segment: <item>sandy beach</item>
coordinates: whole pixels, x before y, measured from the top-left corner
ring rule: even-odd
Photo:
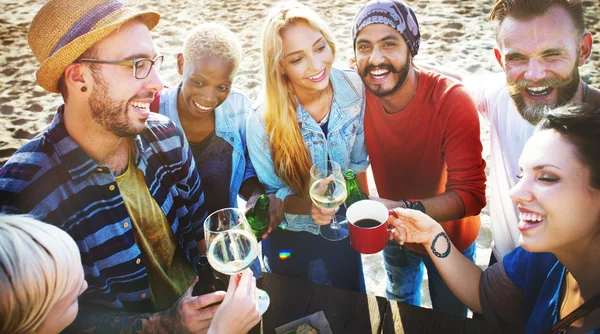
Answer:
[[[45,128],[52,119],[56,109],[62,102],[60,95],[49,93],[36,85],[35,74],[38,64],[27,44],[26,37],[31,20],[45,1],[39,0],[0,0],[0,167],[21,146]],[[183,41],[188,31],[197,24],[208,21],[219,22],[228,26],[241,39],[243,50],[242,62],[234,85],[243,90],[253,101],[261,93],[262,61],[260,46],[260,34],[265,16],[274,2],[267,0],[229,1],[205,0],[201,1],[181,0],[132,0],[127,3],[137,8],[158,11],[162,16],[161,21],[152,33],[158,50],[165,55],[161,76],[166,86],[173,86],[180,80],[175,68],[176,55],[182,48]],[[488,20],[491,0],[406,0],[415,11],[420,24],[422,39],[422,47],[415,59],[416,63],[433,65],[448,70],[458,70],[465,73],[478,74],[501,71],[493,55],[494,40],[492,27]],[[337,39],[338,52],[336,58],[336,65],[344,67],[353,53],[350,33],[353,16],[365,0],[307,0],[302,2],[315,9],[329,24]],[[584,80],[593,86],[600,87],[600,2],[596,0],[586,0],[586,26],[596,41],[591,58],[580,70]],[[368,293],[385,296],[385,272],[379,255],[364,257]],[[491,235],[486,207],[482,215],[483,226],[478,240],[477,263],[484,267],[489,259]],[[489,133],[486,122],[482,120],[481,131],[485,159],[489,159]],[[371,194],[377,193],[371,178]],[[425,293],[424,302],[428,306],[428,299]]]

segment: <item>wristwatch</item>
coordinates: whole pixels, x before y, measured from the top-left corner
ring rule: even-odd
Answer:
[[[421,212],[426,213],[426,210],[424,206],[421,201],[412,199],[410,200],[400,200],[400,202],[402,202],[404,204],[405,208],[421,211]]]

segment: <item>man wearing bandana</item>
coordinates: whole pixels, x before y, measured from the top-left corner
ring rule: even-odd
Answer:
[[[414,66],[412,60],[418,53],[420,38],[418,22],[412,9],[399,0],[368,1],[358,12],[354,20],[352,32],[357,69],[366,87],[365,136],[379,198],[388,208],[403,207],[424,211],[444,227],[445,234],[436,241],[436,249],[449,249],[451,241],[470,261],[474,259],[475,243],[480,227],[479,212],[485,205],[485,163],[481,156],[482,146],[479,137],[479,122],[475,103],[461,84],[444,76]],[[446,286],[429,257],[426,249],[419,245],[411,244],[399,245],[392,240],[383,251],[388,280],[387,291],[388,298],[420,306],[420,288],[423,277],[423,266],[427,267],[432,304],[435,309],[466,316],[466,308]]]

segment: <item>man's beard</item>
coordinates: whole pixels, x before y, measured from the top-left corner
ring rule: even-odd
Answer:
[[[116,101],[111,99],[110,96],[107,82],[100,77],[100,75],[93,73],[92,75],[95,81],[94,89],[89,100],[89,105],[92,115],[93,120],[108,131],[119,137],[132,137],[141,133],[146,127],[145,122],[136,126],[128,117],[128,107],[129,101]],[[152,92],[134,97],[131,100],[138,98],[148,98],[148,94],[152,97]]]
[[[404,68],[399,69],[395,69],[391,64],[387,63],[381,64],[376,66],[369,64],[364,68],[366,69],[358,72],[361,74],[361,78],[366,87],[377,97],[385,97],[394,94],[406,81],[408,77],[410,69],[410,56],[408,53]],[[375,84],[375,87],[370,87],[368,83],[365,80],[374,68],[387,69],[391,74],[399,73],[399,77],[397,82],[391,89],[385,90],[381,84]]]
[[[568,103],[572,100],[579,86],[580,78],[577,65],[576,63],[574,69],[566,79],[562,79],[554,77],[546,79],[536,83],[536,86],[544,86],[552,88],[556,90],[558,94],[556,102],[551,104],[541,105],[532,104],[527,106],[522,94],[526,94],[525,89],[534,85],[526,80],[521,80],[514,83],[507,83],[507,89],[509,94],[513,100],[518,110],[522,117],[533,125],[537,125],[546,115],[548,111]]]

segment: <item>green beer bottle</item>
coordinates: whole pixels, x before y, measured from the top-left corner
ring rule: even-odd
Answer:
[[[247,212],[246,217],[258,241],[260,241],[265,230],[269,225],[270,220],[270,216],[268,211],[270,202],[269,196],[262,194],[258,199],[254,207]]]
[[[369,198],[361,189],[356,177],[355,172],[351,169],[349,169],[344,172],[344,177],[346,182],[347,192],[347,197],[344,203],[345,207],[347,208],[352,204],[358,201],[367,199]]]

